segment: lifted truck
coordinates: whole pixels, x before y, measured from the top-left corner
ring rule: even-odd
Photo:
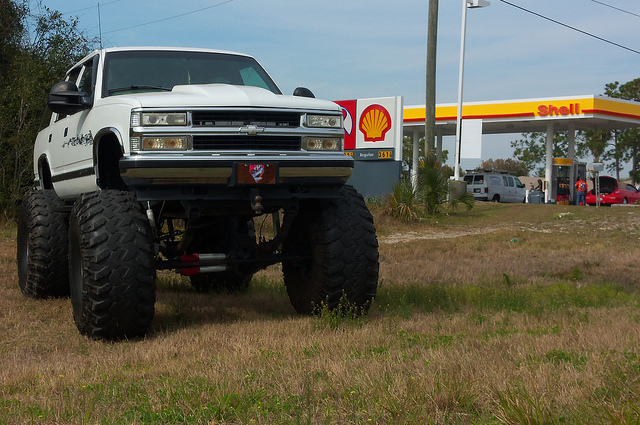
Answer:
[[[376,293],[378,278],[378,245],[372,218],[361,195],[345,183],[351,175],[354,159],[344,155],[342,113],[336,103],[315,99],[309,89],[297,88],[293,96],[285,96],[255,59],[243,54],[204,49],[138,48],[108,48],[91,53],[68,72],[65,80],[51,88],[48,103],[50,114],[34,145],[35,188],[24,197],[19,214],[17,259],[20,289],[28,296],[38,298],[70,295],[75,324],[82,334],[98,339],[117,339],[141,336],[149,331],[154,313],[156,269],[169,269],[187,275],[196,291],[247,289],[254,272],[281,261],[284,281],[292,305],[298,313],[311,314],[323,305],[333,310],[348,304],[366,312]],[[274,230],[269,236],[255,234],[254,218],[271,215]]]

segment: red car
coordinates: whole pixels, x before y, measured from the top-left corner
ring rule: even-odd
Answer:
[[[600,200],[600,205],[625,204],[630,203],[628,204],[640,203],[640,191],[632,185],[619,182],[615,178],[607,176],[599,176],[600,188],[599,194]],[[589,205],[596,205],[595,185],[594,188],[587,193],[586,198],[586,203]],[[594,179],[592,179],[592,183],[594,183]]]

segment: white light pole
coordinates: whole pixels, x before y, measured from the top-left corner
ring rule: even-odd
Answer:
[[[460,54],[459,71],[458,102],[456,128],[455,162],[454,167],[454,179],[459,181],[460,175],[461,136],[461,131],[463,96],[464,62],[465,49],[466,27],[467,8],[477,8],[489,6],[491,2],[484,0],[462,0],[462,14],[461,37]]]

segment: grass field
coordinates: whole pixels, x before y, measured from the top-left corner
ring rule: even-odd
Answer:
[[[237,295],[196,294],[180,277],[164,273],[158,275],[158,297],[152,331],[145,339],[112,343],[93,341],[80,336],[74,326],[69,299],[31,300],[22,295],[18,287],[15,254],[15,224],[0,224],[0,424],[523,424],[640,424],[640,207],[586,208],[571,206],[478,204],[469,212],[431,218],[412,224],[399,223],[374,211],[380,244],[381,277],[378,295],[367,317],[355,318],[324,312],[318,317],[298,317],[289,304],[278,267],[257,275],[249,292]]]

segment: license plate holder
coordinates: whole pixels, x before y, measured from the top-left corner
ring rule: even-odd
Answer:
[[[258,184],[276,184],[277,180],[278,168],[277,164],[269,163],[242,163],[237,165],[237,178],[238,184],[249,184],[253,185]]]

